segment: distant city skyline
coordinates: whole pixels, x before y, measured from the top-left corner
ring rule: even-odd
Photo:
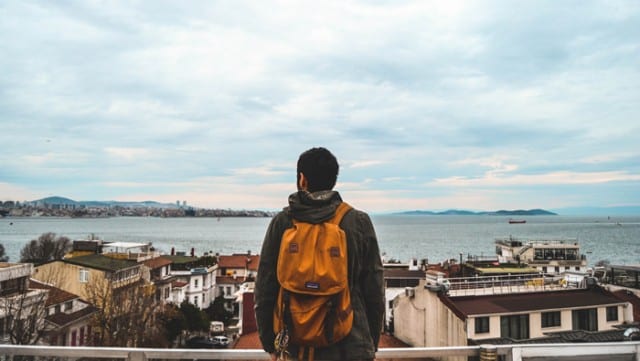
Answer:
[[[640,3],[633,1],[518,1],[292,2],[112,2],[106,3],[23,1],[1,4],[0,41],[4,45],[0,58],[0,200],[26,201],[57,195],[77,200],[185,202],[193,207],[273,210],[285,207],[287,195],[295,191],[295,166],[299,153],[313,146],[325,146],[337,156],[341,166],[337,189],[354,206],[375,213],[416,210],[566,209],[640,207],[640,121]]]

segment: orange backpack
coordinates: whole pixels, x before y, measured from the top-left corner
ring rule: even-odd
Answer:
[[[333,218],[323,223],[313,224],[293,220],[293,227],[286,230],[282,238],[277,266],[277,277],[281,287],[274,313],[274,332],[278,335],[285,335],[291,344],[303,347],[310,346],[310,359],[312,359],[313,347],[326,347],[346,337],[351,330],[353,321],[348,279],[347,244],[346,233],[338,226],[344,215],[352,208],[344,202],[339,205]]]

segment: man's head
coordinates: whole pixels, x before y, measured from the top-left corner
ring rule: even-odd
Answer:
[[[297,181],[298,189],[303,189],[306,187],[306,191],[313,192],[327,190],[331,190],[335,186],[339,170],[339,166],[336,157],[330,151],[325,148],[319,147],[315,147],[303,152],[298,159],[297,168]]]

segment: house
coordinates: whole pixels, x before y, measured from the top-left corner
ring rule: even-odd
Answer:
[[[155,287],[155,295],[156,301],[164,303],[172,301],[171,292],[172,294],[172,283],[173,277],[171,273],[171,261],[165,257],[154,257],[156,258],[149,259],[143,262],[143,264],[146,269],[143,273],[143,277],[147,282],[152,283]]]
[[[36,267],[33,278],[44,283],[52,284],[61,289],[87,300],[91,300],[88,287],[103,287],[108,285],[114,289],[118,289],[142,281],[142,264],[134,260],[114,258],[101,254],[89,254],[50,262]],[[97,307],[102,307],[96,304]]]
[[[95,307],[82,300],[78,296],[65,291],[56,287],[51,286],[32,279],[30,282],[30,288],[35,289],[48,290],[48,296],[45,303],[46,311],[45,342],[50,345],[59,346],[77,346],[90,345],[92,333],[91,328],[91,319],[96,311]]]
[[[215,297],[223,296],[225,300],[225,307],[228,311],[233,312],[237,317],[240,311],[239,306],[236,302],[236,294],[240,289],[242,284],[247,281],[252,281],[256,278],[259,262],[259,255],[252,255],[249,251],[245,254],[217,255],[218,267],[216,275],[216,288]]]
[[[385,292],[385,330],[392,330],[392,323],[393,325],[392,315],[393,301],[397,295],[404,293],[407,287],[411,288],[416,287],[419,283],[419,281],[425,278],[425,272],[423,268],[418,266],[416,260],[412,260],[412,262],[408,264],[398,264],[394,263],[390,264],[383,264],[383,268]]]
[[[216,289],[216,272],[218,268],[215,257],[206,255],[201,257],[180,255],[171,255],[161,257],[171,262],[170,271],[171,278],[169,285],[172,289],[171,294],[171,302],[179,304],[185,300],[201,309],[206,309],[213,301]]]
[[[29,279],[33,272],[33,265],[29,263],[16,263],[0,262],[0,343],[10,343],[31,344],[39,342],[45,328],[45,304],[48,294],[48,290],[29,288]]]
[[[393,305],[395,337],[415,347],[464,346],[482,343],[493,344],[548,340],[559,342],[573,338],[577,342],[576,337],[588,335],[598,332],[608,332],[617,331],[621,337],[624,328],[633,322],[633,306],[593,282],[585,282],[583,287],[562,287],[541,289],[539,285],[528,279],[501,280],[489,293],[486,287],[464,284],[476,294],[455,295],[451,290],[462,287],[440,277],[427,278],[416,287],[395,298]],[[478,280],[478,285],[490,285],[493,277]],[[557,336],[564,333],[564,338]]]

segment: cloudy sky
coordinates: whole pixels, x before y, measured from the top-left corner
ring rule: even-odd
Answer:
[[[0,200],[31,200],[54,195],[80,200],[186,201],[193,206],[216,208],[280,209],[295,186],[295,164],[299,153],[313,146],[325,146],[334,152],[341,165],[338,189],[346,200],[366,211],[467,209],[484,210],[640,205],[640,1],[625,1],[71,1],[25,1],[0,2]]]

